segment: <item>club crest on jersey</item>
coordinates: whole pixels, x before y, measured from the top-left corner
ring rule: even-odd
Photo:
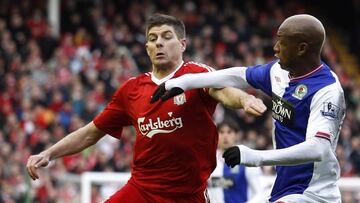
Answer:
[[[301,84],[297,86],[294,93],[293,92],[292,96],[300,100],[306,95],[308,90],[307,91],[307,86],[303,84]]]
[[[343,113],[342,109],[339,107],[330,102],[324,102],[323,105],[323,109],[320,111],[322,116],[330,120],[332,120],[339,119]]]
[[[186,98],[185,93],[181,93],[183,94],[178,95],[173,98],[174,102],[174,104],[179,105],[177,106],[182,105],[186,102]]]

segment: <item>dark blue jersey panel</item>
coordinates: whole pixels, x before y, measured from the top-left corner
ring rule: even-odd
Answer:
[[[263,65],[259,65],[248,67],[248,68],[246,72],[246,79],[249,84],[253,87],[261,90],[268,95],[271,96],[272,92],[271,90],[270,71],[271,67],[278,61],[273,61],[269,63]]]

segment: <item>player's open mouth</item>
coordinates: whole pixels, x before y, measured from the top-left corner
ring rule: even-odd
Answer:
[[[156,56],[156,58],[160,58],[165,56],[165,54],[163,53],[157,53]]]

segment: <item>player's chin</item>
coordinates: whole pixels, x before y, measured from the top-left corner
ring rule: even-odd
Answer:
[[[284,63],[280,58],[278,64],[279,62],[279,64],[282,69],[287,70],[285,65],[284,64]]]
[[[222,147],[223,149],[227,149],[233,146],[234,145],[227,144],[229,143],[224,143]]]
[[[168,60],[154,60],[153,62],[154,66],[160,69],[168,69],[171,64]]]

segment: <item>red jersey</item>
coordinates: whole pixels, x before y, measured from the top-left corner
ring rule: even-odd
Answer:
[[[217,102],[203,89],[190,90],[164,102],[159,101],[150,105],[150,99],[159,84],[171,78],[175,78],[188,73],[210,72],[209,66],[192,62],[183,64],[171,74],[162,80],[155,79],[151,73],[146,73],[129,80],[119,88],[106,108],[94,120],[95,125],[103,131],[115,137],[120,138],[123,126],[132,125],[136,128],[136,140],[133,151],[132,174],[130,182],[147,191],[158,193],[162,195],[171,197],[182,196],[202,192],[207,187],[207,180],[216,165],[216,153],[218,137],[217,130],[212,118]]]

